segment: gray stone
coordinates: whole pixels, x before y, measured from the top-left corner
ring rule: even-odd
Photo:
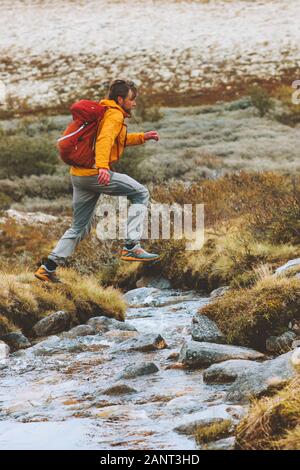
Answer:
[[[29,340],[20,332],[13,332],[0,336],[0,340],[4,341],[9,347],[12,353],[18,350],[27,348],[31,346],[31,344]]]
[[[94,317],[89,319],[87,323],[87,325],[91,326],[97,333],[102,333],[115,329],[130,331],[137,331],[135,327],[126,322],[119,321],[115,319],[103,316],[98,316],[100,317]]]
[[[289,351],[292,347],[293,340],[295,339],[297,335],[292,331],[288,331],[279,336],[273,336],[269,337],[266,341],[266,347],[267,351],[275,353],[283,353]]]
[[[136,393],[138,391],[124,383],[120,383],[109,387],[100,393],[107,395],[119,395],[132,393]]]
[[[49,315],[38,322],[34,325],[33,330],[36,336],[46,336],[55,334],[60,333],[69,329],[72,321],[70,313],[63,311],[59,311]]]
[[[296,349],[296,348],[300,347],[300,339],[297,339],[293,341],[292,344],[292,349]]]
[[[279,275],[283,273],[289,269],[292,268],[296,267],[300,267],[300,258],[296,258],[296,259],[291,260],[286,263],[275,270],[274,276],[275,275]]]
[[[153,351],[166,348],[168,347],[164,339],[160,334],[150,333],[151,334],[142,335],[138,337],[127,340],[120,344],[118,344],[117,348],[113,349],[112,352],[117,352],[128,351],[126,352],[135,351],[139,351],[144,352]]]
[[[124,297],[129,306],[134,307],[151,305],[154,299],[154,294],[159,294],[160,290],[156,288],[152,287],[142,287],[131,290],[124,294]]]
[[[259,397],[273,390],[284,386],[287,381],[293,377],[296,373],[291,361],[292,352],[288,352],[274,359],[265,362],[250,370],[238,376],[236,380],[230,387],[227,394],[227,400],[233,402],[246,402],[252,397]]]
[[[236,438],[233,436],[226,438],[215,441],[204,446],[202,448],[206,450],[234,450],[235,448],[235,444]]]
[[[188,367],[195,368],[199,368],[211,365],[211,364],[221,362],[232,359],[238,359],[255,360],[264,358],[264,354],[249,348],[227,345],[204,342],[189,341],[182,346],[178,360]]]
[[[79,325],[73,328],[66,333],[64,335],[69,338],[75,338],[79,336],[95,335],[95,330],[92,326],[83,324],[84,325]]]
[[[251,370],[259,366],[260,364],[254,361],[234,359],[215,364],[204,371],[203,375],[203,379],[205,383],[230,383],[236,380],[237,377],[242,374],[247,370]]]
[[[225,340],[224,336],[218,327],[215,322],[214,322],[204,315],[197,314],[193,317],[192,326],[192,338],[194,341],[203,342],[221,343]]]
[[[118,375],[117,380],[122,379],[126,379],[135,378],[139,376],[147,375],[155,373],[159,371],[159,368],[152,362],[146,363],[148,362],[144,362],[137,365],[130,365],[126,367],[123,371],[123,372]]]
[[[213,290],[210,294],[210,298],[215,298],[223,296],[226,292],[230,290],[230,287],[228,286],[223,286]]]
[[[189,414],[180,419],[178,424],[175,426],[174,430],[179,433],[186,434],[194,434],[198,426],[208,426],[215,423],[219,423],[225,420],[231,420],[233,424],[237,422],[243,417],[242,407],[238,406],[229,406],[225,404],[212,406],[199,412]],[[238,418],[234,417],[233,413],[236,417],[238,414]],[[236,407],[237,411],[233,412]]]
[[[169,289],[171,288],[171,284],[169,280],[162,277],[159,277],[152,280],[148,283],[148,287],[152,287],[163,290],[164,289]]]

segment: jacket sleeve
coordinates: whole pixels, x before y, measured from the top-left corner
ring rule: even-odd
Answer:
[[[95,147],[95,164],[96,168],[105,168],[109,169],[109,164],[111,151],[114,144],[115,140],[119,134],[123,125],[123,119],[122,115],[118,112],[113,112],[113,110],[107,110],[105,114],[104,121],[101,129],[97,137]]]
[[[126,143],[125,141],[125,146],[127,146],[140,145],[145,143],[144,132],[140,132],[142,133],[133,133],[127,134]]]

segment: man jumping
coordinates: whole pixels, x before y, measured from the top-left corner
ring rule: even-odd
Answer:
[[[147,188],[126,174],[118,173],[111,170],[112,163],[118,160],[127,146],[144,144],[148,140],[159,140],[158,132],[154,131],[127,134],[127,127],[124,122],[125,118],[131,117],[131,111],[136,107],[137,88],[133,82],[125,80],[115,80],[110,86],[108,98],[101,100],[100,104],[108,107],[98,129],[95,148],[95,163],[93,167],[87,168],[72,166],[70,170],[73,192],[73,221],[71,226],[64,234],[46,260],[35,273],[35,277],[43,281],[60,282],[56,274],[56,266],[63,265],[66,258],[73,254],[78,244],[90,231],[95,208],[101,193],[116,196],[126,196],[131,203],[128,213],[127,226],[127,238],[121,253],[121,259],[125,261],[136,261],[149,262],[159,259],[159,255],[145,251],[140,245],[143,229],[143,221],[146,214],[149,198],[149,192]],[[137,210],[137,205],[144,210]]]

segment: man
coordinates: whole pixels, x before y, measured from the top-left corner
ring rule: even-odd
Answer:
[[[98,129],[95,148],[95,165],[91,168],[71,167],[70,171],[73,188],[73,220],[72,225],[64,234],[46,260],[35,273],[36,278],[45,281],[60,282],[56,274],[56,267],[64,263],[65,259],[71,255],[80,241],[90,232],[92,220],[97,202],[101,193],[117,196],[127,196],[131,204],[128,211],[127,228],[127,238],[121,253],[121,259],[125,261],[136,261],[149,262],[159,259],[159,255],[145,251],[140,244],[143,228],[143,222],[147,209],[149,198],[148,189],[127,175],[111,171],[112,163],[118,160],[122,154],[125,147],[132,145],[140,145],[151,139],[158,141],[160,136],[154,131],[127,134],[127,129],[124,120],[131,116],[131,112],[136,106],[137,89],[133,82],[124,80],[115,80],[110,86],[108,98],[99,102],[108,107]]]

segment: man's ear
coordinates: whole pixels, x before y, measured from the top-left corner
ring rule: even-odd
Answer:
[[[121,96],[118,96],[117,99],[119,105],[121,106],[122,105],[124,100],[123,99]]]

